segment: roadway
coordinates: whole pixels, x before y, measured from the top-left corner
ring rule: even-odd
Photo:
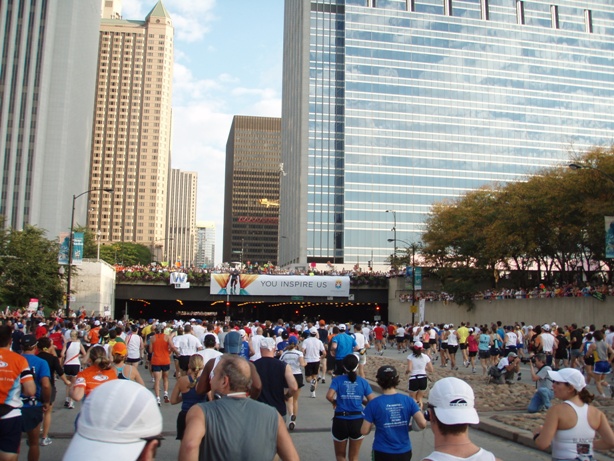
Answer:
[[[330,383],[329,379],[325,385],[320,384],[316,399],[310,399],[308,389],[304,387],[300,399],[299,412],[296,429],[291,435],[302,460],[315,461],[334,459],[333,444],[330,433],[332,410],[331,406],[324,397]],[[57,402],[60,406],[53,410],[53,420],[50,435],[53,441],[52,445],[41,448],[41,461],[53,461],[60,460],[68,446],[73,433],[74,422],[79,406],[74,410],[69,410],[62,407],[64,392],[63,386],[60,387]],[[550,455],[490,434],[472,429],[471,438],[478,445],[493,452],[503,460],[550,460]],[[156,460],[177,460],[179,441],[175,440],[175,432],[176,416],[180,407],[164,403],[161,408],[163,419],[163,429],[166,437],[158,451]],[[425,431],[412,433],[413,459],[420,460],[433,450],[433,435],[428,427]],[[359,461],[371,461],[370,451],[373,440],[373,432],[363,441]],[[399,354],[395,351],[387,350],[383,356],[403,361],[407,354]],[[27,447],[23,439],[19,460],[27,461]],[[527,368],[523,374],[523,381],[530,375]],[[144,378],[148,372],[141,367]],[[175,380],[171,378],[171,391]],[[151,382],[147,382],[147,387],[152,388]],[[461,367],[461,372],[470,372]]]

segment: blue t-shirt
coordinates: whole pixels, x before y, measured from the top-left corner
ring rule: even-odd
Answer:
[[[412,450],[409,434],[409,427],[412,416],[420,410],[414,399],[402,394],[399,393],[391,395],[381,395],[369,402],[366,407],[364,413],[364,419],[370,423],[374,424],[376,428],[372,450],[385,453],[405,453]]]
[[[336,399],[337,403],[335,412],[362,412],[363,408],[362,404],[363,398],[373,393],[372,388],[366,380],[359,376],[356,377],[356,381],[352,383],[346,374],[333,379],[330,388],[336,392]],[[342,416],[336,416],[342,419],[362,419],[362,413],[361,414]]]
[[[42,386],[41,381],[43,377],[51,378],[50,369],[47,361],[32,354],[23,354],[23,356],[27,361],[33,373],[36,386],[36,392],[35,396],[37,401],[36,406],[42,406],[41,395]],[[22,395],[22,399],[24,400],[24,406],[29,406],[29,397]]]
[[[337,344],[337,348],[335,352],[335,360],[342,360],[346,356],[352,353],[357,344],[354,337],[346,333],[340,333],[333,338],[332,342]]]

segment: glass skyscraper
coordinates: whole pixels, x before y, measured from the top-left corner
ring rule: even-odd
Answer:
[[[339,263],[348,268],[357,263],[364,267],[369,259],[380,265],[391,255],[395,233],[399,249],[419,240],[432,203],[455,198],[482,185],[522,180],[543,168],[568,162],[572,152],[581,152],[595,145],[609,145],[614,138],[614,5],[610,0],[311,0],[285,0],[283,105],[282,110],[282,158],[286,173],[281,185],[280,234],[280,264],[304,264],[309,261]]]

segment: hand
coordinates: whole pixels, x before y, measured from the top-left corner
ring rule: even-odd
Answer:
[[[46,413],[50,408],[50,404],[48,403],[43,403],[42,406],[43,412]]]

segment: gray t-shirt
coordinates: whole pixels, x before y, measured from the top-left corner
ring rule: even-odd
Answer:
[[[548,371],[552,371],[552,367],[545,365],[536,372],[536,374],[540,379],[536,383],[536,388],[546,388],[549,390],[553,390],[553,385],[548,375]]]

